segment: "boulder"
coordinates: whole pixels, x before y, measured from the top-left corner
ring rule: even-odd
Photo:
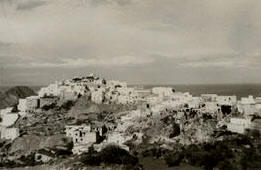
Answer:
[[[71,154],[71,152],[73,145],[72,140],[64,135],[56,135],[47,137],[43,136],[29,135],[25,135],[16,139],[15,139],[10,148],[10,149],[9,153],[13,155],[20,156],[27,156],[36,152],[42,149],[47,149],[53,151],[56,155]]]
[[[96,114],[97,114],[101,112],[99,106],[97,104],[90,102],[88,96],[82,96],[81,98],[77,100],[77,101],[70,111],[69,110],[69,115],[74,118],[82,120],[84,119],[88,119],[90,117],[87,115]]]
[[[29,154],[33,153],[39,149],[40,144],[43,139],[44,141],[44,137],[42,137],[34,135],[24,135],[24,136],[16,138],[13,142],[11,147],[10,152],[11,154],[20,155],[31,155]]]
[[[71,153],[73,145],[72,139],[65,136],[66,135],[61,134],[60,135],[56,135],[47,137],[47,138],[40,143],[40,148],[43,149],[49,149],[56,152],[56,154],[67,154]]]

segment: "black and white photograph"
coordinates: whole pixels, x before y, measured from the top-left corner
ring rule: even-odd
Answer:
[[[261,0],[256,0],[0,0],[0,170],[261,170]]]

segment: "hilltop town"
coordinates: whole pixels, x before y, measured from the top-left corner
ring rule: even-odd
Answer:
[[[219,142],[249,138],[250,143],[244,143],[234,146],[243,157],[244,149],[256,149],[255,153],[259,156],[260,149],[254,145],[260,134],[261,128],[261,97],[246,96],[240,99],[235,96],[220,96],[216,94],[203,94],[199,96],[193,96],[188,92],[184,93],[175,91],[172,87],[156,87],[149,89],[130,87],[124,82],[107,80],[91,74],[85,77],[76,77],[72,79],[54,83],[40,89],[36,95],[20,98],[18,104],[1,110],[1,141],[0,158],[2,166],[21,166],[67,162],[71,159],[75,160],[87,155],[92,158],[94,152],[96,157],[98,153],[104,153],[110,146],[116,146],[120,149],[126,151],[129,160],[140,155],[152,155],[165,160],[167,164],[171,166],[181,161],[191,163],[191,155],[178,155],[188,151],[192,145],[205,146],[204,144],[215,145]],[[117,160],[115,164],[128,164],[129,161]],[[136,168],[143,168],[137,165],[137,160],[130,163]],[[94,166],[98,166],[101,162],[106,163],[107,159],[103,158]],[[221,166],[218,161],[213,167]],[[230,154],[238,154],[233,150]],[[205,164],[196,166],[202,166],[206,168]]]

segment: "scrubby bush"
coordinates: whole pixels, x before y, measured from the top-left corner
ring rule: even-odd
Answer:
[[[175,123],[174,122],[172,126],[173,128],[172,133],[168,136],[171,138],[175,137],[179,135],[180,135],[180,128],[179,124]]]
[[[233,165],[229,160],[225,160],[220,162],[219,162],[217,166],[218,169],[223,170],[235,170],[239,168],[235,167],[238,165]]]
[[[231,106],[223,105],[222,104],[221,109],[222,113],[228,115],[226,114],[230,114],[232,111],[232,110]]]
[[[42,111],[43,110],[47,111],[55,108],[56,107],[56,103],[53,103],[49,105],[45,105],[42,107]]]
[[[103,162],[106,164],[113,164],[136,165],[138,163],[138,159],[135,157],[129,154],[126,150],[122,149],[121,148],[117,146],[111,145],[112,146],[108,146],[102,150],[99,154],[102,161]]]
[[[31,154],[26,156],[22,156],[19,160],[24,164],[22,165],[30,166],[34,166],[36,164],[35,159],[35,155],[36,154],[32,153]]]
[[[165,158],[166,163],[170,166],[175,166],[179,164],[183,159],[187,160],[190,165],[202,167],[207,170],[211,170],[216,167],[225,167],[225,166],[224,162],[233,157],[233,154],[231,148],[229,148],[225,142],[218,142],[211,144],[191,145],[187,147],[181,152],[173,153],[168,155]],[[227,167],[231,167],[231,165],[226,165]]]
[[[100,152],[95,152],[91,147],[89,151],[90,152],[81,154],[79,158],[78,157],[79,162],[80,162],[86,165],[94,166],[98,166],[102,163],[106,164],[107,165],[115,165],[113,164],[132,166],[137,165],[139,159],[129,154],[129,152],[125,150],[120,148],[119,146],[111,145],[106,147]]]
[[[258,154],[255,149],[251,148],[249,149],[245,149],[243,153],[244,153],[240,161],[241,165],[243,169],[261,169],[261,157],[260,153]]]
[[[85,153],[83,154],[82,154],[80,158],[80,162],[84,163],[85,165],[96,166],[100,165],[102,162],[101,157],[96,153]]]
[[[162,156],[164,151],[165,150],[159,147],[159,146],[154,144],[154,145],[152,144],[150,145],[144,147],[146,148],[140,149],[140,151],[143,157],[154,157],[158,158]]]
[[[60,107],[61,108],[66,109],[64,110],[69,110],[74,106],[74,102],[70,100],[63,102]]]
[[[254,138],[260,138],[261,135],[259,130],[253,129],[254,130],[249,130],[247,131],[247,135]]]
[[[172,152],[174,153],[169,153],[164,156],[164,159],[166,163],[169,167],[174,166],[178,166],[182,161],[184,157],[184,154],[181,152]]]

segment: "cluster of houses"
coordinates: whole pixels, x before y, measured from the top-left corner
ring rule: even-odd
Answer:
[[[116,81],[107,81],[93,75],[86,76],[88,77],[75,78],[71,80],[66,80],[61,82],[57,82],[48,86],[49,87],[42,88],[39,92],[39,97],[52,96],[57,96],[62,99],[67,100],[75,100],[80,96],[85,95],[90,96],[91,101],[98,104],[104,103],[107,104],[113,103],[120,104],[133,104],[138,98],[138,94],[133,88],[127,87],[127,84],[122,82]]]
[[[103,103],[108,104],[112,103],[121,104],[133,104],[136,100],[138,98],[138,94],[136,92],[133,88],[129,88],[126,83],[115,81],[107,81],[93,75],[88,75],[90,76],[79,78],[75,78],[71,80],[65,80],[60,82],[56,82],[46,87],[40,89],[37,96],[29,97],[25,99],[21,99],[18,106],[20,110],[24,111],[29,110],[33,110],[38,108],[42,108],[51,104],[57,102],[58,99],[64,101],[74,101],[80,97],[84,95],[89,97],[92,102],[99,104]]]
[[[192,110],[203,113],[210,113],[218,116],[218,120],[222,120],[223,117],[230,112],[234,111],[240,114],[241,116],[231,118],[229,123],[226,124],[228,129],[233,132],[240,133],[244,133],[246,129],[254,129],[259,126],[253,124],[253,115],[257,115],[261,113],[261,98],[255,98],[252,96],[242,98],[238,101],[236,96],[221,96],[214,94],[203,94],[200,96],[193,96],[189,93],[175,92],[174,88],[166,87],[157,87],[150,89],[137,89],[128,87],[126,83],[115,81],[107,81],[93,75],[83,77],[77,77],[73,79],[57,82],[41,89],[37,96],[28,97],[24,99],[20,99],[16,111],[11,108],[1,110],[1,138],[13,140],[19,136],[19,129],[12,127],[19,118],[25,116],[29,113],[34,113],[35,110],[42,109],[60,101],[75,100],[84,95],[89,97],[92,102],[99,104],[142,104],[137,110],[130,111],[120,117],[120,121],[115,124],[99,123],[76,125],[67,125],[65,131],[67,136],[72,138],[74,144],[73,153],[78,154],[86,151],[90,146],[94,146],[98,150],[108,144],[115,143],[128,150],[128,147],[124,144],[134,136],[126,136],[125,131],[129,123],[131,124],[132,120],[138,117],[149,116],[160,114],[162,110],[171,109],[183,109]],[[135,135],[140,137],[140,134]]]
[[[73,138],[74,144],[74,153],[77,154],[87,151],[88,146],[95,146],[96,150],[99,150],[102,146],[114,143],[128,150],[128,148],[124,143],[135,136],[133,135],[142,137],[142,134],[134,134],[130,136],[127,136],[126,131],[129,126],[133,123],[133,120],[139,117],[146,117],[160,114],[162,110],[171,109],[182,110],[183,109],[194,110],[203,113],[209,113],[217,116],[218,120],[222,121],[226,114],[230,114],[234,110],[236,112],[242,116],[240,117],[232,117],[227,124],[227,130],[238,133],[244,133],[246,129],[256,128],[251,121],[251,116],[261,111],[261,98],[257,98],[255,99],[251,96],[242,99],[238,101],[236,96],[221,96],[214,94],[204,94],[196,97],[187,92],[188,93],[175,92],[174,89],[167,87],[156,87],[148,90],[141,89],[136,90],[139,95],[137,101],[143,104],[135,110],[125,112],[120,115],[120,118],[114,126],[116,126],[105,133],[99,130],[93,130],[92,125],[67,126],[66,131],[67,136]],[[96,140],[102,136],[104,140],[100,143]],[[226,113],[229,109],[230,113]],[[229,108],[226,110],[223,108]]]
[[[158,87],[152,89],[152,94],[146,98],[145,102],[146,102],[148,110],[149,108],[151,112],[151,114],[157,114],[161,111],[167,108],[174,109],[187,109],[192,110],[209,113],[214,113],[216,114],[221,113],[222,107],[223,106],[232,107],[236,106],[237,102],[237,100],[236,96],[219,96],[215,94],[203,94],[200,96],[193,96],[189,93],[188,92],[184,93],[174,91],[169,88],[165,88],[164,92],[164,88],[160,88]]]
[[[115,144],[127,150],[130,148],[123,143],[132,138],[125,136],[125,134],[124,133],[120,133],[116,130],[116,126],[115,124],[105,123],[95,122],[97,123],[78,125],[70,125],[66,126],[66,136],[72,138],[72,140],[74,144],[72,151],[74,154],[80,154],[84,152],[88,152],[89,149],[92,145],[95,149],[95,150],[99,151],[106,146],[110,144]]]
[[[241,100],[237,102],[237,108],[239,113],[241,113],[241,115],[240,116],[231,118],[229,123],[227,125],[228,130],[232,131],[233,132],[244,134],[248,131],[250,130],[254,130],[258,132],[259,133],[261,133],[261,123],[260,119],[261,113],[261,102],[260,97],[255,98],[252,96],[247,96],[249,97],[245,97],[241,98]]]
[[[222,121],[225,116],[233,112],[236,113],[235,116],[230,119],[230,122],[226,123],[227,129],[230,131],[243,134],[249,130],[257,130],[261,133],[260,123],[259,119],[252,119],[255,118],[259,118],[261,115],[261,97],[254,98],[253,96],[243,97],[238,101],[236,96],[220,96],[216,94],[202,94],[201,96],[195,97],[188,93],[184,93],[176,92],[170,88],[157,87],[152,89],[152,95],[146,98],[146,107],[151,115],[161,113],[162,110],[169,109],[177,109],[175,110],[183,109],[187,109],[195,111],[202,113],[210,113],[216,117],[218,121]]]
[[[30,113],[34,114],[38,111],[40,111],[46,107],[49,107],[55,104],[59,101],[75,101],[80,97],[84,95],[88,96],[91,101],[98,104],[104,103],[105,104],[109,104],[113,103],[118,104],[134,104],[138,99],[138,93],[132,88],[127,87],[127,83],[116,81],[107,81],[91,74],[91,75],[84,77],[77,77],[70,80],[65,80],[60,82],[56,82],[40,89],[37,96],[31,96],[24,99],[19,99],[17,107],[13,108],[8,108],[1,110],[1,121],[0,125],[1,129],[1,139],[10,139],[12,140],[19,136],[19,130],[11,126],[20,118],[18,117],[23,117]]]

